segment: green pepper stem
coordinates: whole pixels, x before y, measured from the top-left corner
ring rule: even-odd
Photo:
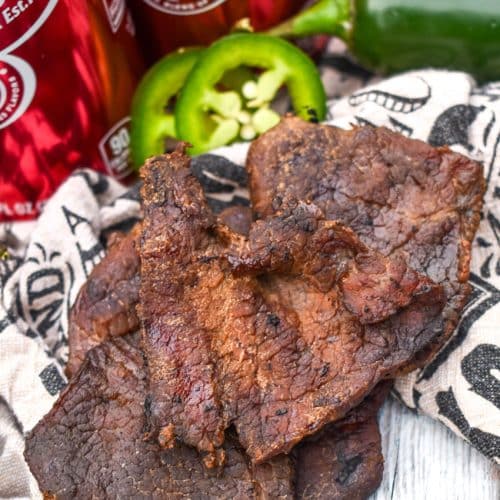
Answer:
[[[350,0],[319,0],[314,4],[283,23],[269,30],[268,33],[275,36],[292,37],[301,37],[319,34],[325,34],[333,36],[337,36],[345,40],[348,38],[351,27],[351,17]]]

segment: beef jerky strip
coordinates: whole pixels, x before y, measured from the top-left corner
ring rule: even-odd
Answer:
[[[286,451],[305,436],[342,417],[347,410],[358,404],[380,379],[390,375],[411,361],[416,352],[433,339],[441,327],[440,312],[444,302],[443,290],[408,267],[402,258],[390,260],[369,250],[352,231],[337,223],[323,220],[321,213],[316,207],[301,203],[273,217],[252,224],[248,241],[237,238],[230,248],[228,257],[233,269],[240,275],[248,273],[259,276],[258,289],[274,316],[274,330],[264,332],[258,345],[257,378],[261,386],[259,404],[238,415],[234,421],[240,440],[251,456],[257,461],[274,454],[273,450]]]
[[[377,414],[390,389],[392,381],[380,382],[368,397],[357,407],[350,411],[345,418],[326,427],[318,433],[299,444],[292,452],[295,461],[296,473],[296,500],[319,500],[327,498],[333,500],[360,500],[365,499],[376,490],[382,480],[383,468],[383,460],[380,434],[377,421]]]
[[[302,439],[341,417],[364,398],[378,382],[409,362],[439,332],[444,296],[440,287],[410,270],[402,259],[391,261],[368,250],[348,228],[323,221],[318,209],[304,206],[255,227],[256,231],[248,243],[242,242],[226,228],[216,232],[214,219],[206,204],[201,188],[189,171],[189,158],[178,152],[150,160],[143,170],[144,184],[142,193],[145,218],[141,246],[141,316],[145,350],[149,365],[152,396],[152,423],[160,429],[159,440],[165,446],[172,445],[175,437],[208,453],[207,464],[214,465],[223,458],[220,452],[226,427],[234,423],[242,444],[254,462],[260,463],[289,450]],[[242,252],[231,254],[229,266],[223,245],[235,239]],[[315,306],[308,311],[301,311],[301,300],[314,294]],[[264,282],[270,276],[277,276],[276,287],[264,295]],[[264,242],[263,253],[255,252],[259,260],[251,260],[253,242]],[[357,296],[365,287],[368,291],[361,302]],[[276,250],[269,261],[267,253],[275,244]]]
[[[66,372],[68,376],[74,375],[83,361],[86,352],[109,337],[120,336],[136,330],[139,324],[135,308],[138,302],[139,286],[139,259],[137,247],[141,229],[138,223],[127,236],[115,237],[115,241],[109,246],[107,254],[100,263],[95,266],[89,277],[80,290],[76,300],[70,312],[68,337],[69,341],[69,356]]]
[[[116,235],[102,261],[95,267],[82,287],[70,312],[68,337],[69,341],[69,356],[66,372],[69,377],[76,373],[88,351],[108,338],[134,332],[140,325],[135,309],[139,299],[139,287],[140,283],[138,246],[141,227],[139,223],[126,235]],[[237,233],[247,234],[252,218],[251,209],[243,206],[235,206],[224,209],[218,216],[220,221]]]
[[[268,498],[293,499],[293,467],[289,459],[283,456],[261,466],[252,467],[234,437],[229,437],[225,443],[226,467],[222,470],[207,471],[196,451],[181,444],[170,450],[162,450],[157,443],[145,441],[144,436],[147,424],[144,413],[144,401],[147,395],[147,382],[142,353],[138,348],[139,336],[130,335],[105,342],[89,352],[81,370],[71,381],[47,416],[36,426],[27,438],[25,456],[30,468],[46,498],[67,499],[107,498],[162,499],[263,499]]]
[[[341,421],[326,428],[321,439],[310,440],[299,448],[300,452],[294,450],[294,454],[297,458],[297,497],[309,497],[315,492],[322,491],[333,492],[342,491],[344,496],[361,495],[373,490],[379,482],[382,473],[383,463],[380,448],[380,438],[374,417],[367,423],[368,417],[353,421],[353,415],[365,414],[367,405],[371,409],[374,398],[373,392],[357,407],[349,412],[348,416]],[[218,217],[220,221],[228,226],[234,231],[244,235],[248,233],[252,217],[249,207],[235,206],[224,210]],[[136,244],[121,244],[113,251],[109,251],[100,266],[116,273],[120,262],[127,262],[127,255],[131,250],[136,250]],[[265,464],[257,468],[258,477],[267,474],[270,478],[267,484],[290,484],[285,474],[281,481],[274,481],[276,467]],[[87,301],[78,301],[75,309],[82,318],[90,317],[92,309]],[[98,265],[79,294],[87,294],[86,287],[90,287],[95,274],[100,275]],[[85,353],[92,348],[85,344],[86,339],[92,340],[92,335],[81,336],[80,346]],[[136,241],[136,230],[125,237]],[[110,288],[100,300],[109,301],[107,294],[113,293]],[[374,391],[379,395],[383,392],[377,387]],[[270,498],[277,497],[270,488]],[[283,467],[278,469],[287,473],[287,468]],[[139,283],[138,280],[132,280],[131,284]],[[115,315],[119,322],[120,314]],[[117,331],[111,325],[110,330]],[[347,420],[350,426],[344,425]]]
[[[278,125],[252,143],[247,160],[253,209],[262,216],[274,214],[280,207],[280,201],[287,195],[294,198],[315,203],[325,214],[326,218],[344,223],[353,229],[365,244],[387,256],[402,255],[410,266],[446,288],[447,304],[443,311],[443,331],[427,354],[434,352],[451,333],[456,325],[470,290],[468,283],[471,243],[479,222],[485,185],[481,165],[444,147],[435,148],[423,142],[406,138],[385,128],[361,127],[345,130],[330,126],[307,123],[297,118],[287,117]]]

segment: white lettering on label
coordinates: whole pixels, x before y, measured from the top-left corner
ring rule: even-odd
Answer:
[[[35,0],[19,0],[16,4],[10,7],[7,7],[1,11],[4,20],[6,24],[8,24],[15,20],[18,17],[32,5],[34,4]]]

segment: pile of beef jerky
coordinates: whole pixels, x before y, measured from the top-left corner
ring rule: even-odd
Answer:
[[[44,494],[52,498],[365,498],[379,485],[384,467],[376,414],[390,388],[390,379],[425,363],[451,334],[469,294],[468,278],[471,243],[479,221],[484,186],[481,165],[445,148],[436,148],[383,129],[363,127],[347,131],[289,117],[252,144],[247,162],[253,211],[237,206],[216,216],[208,206],[197,178],[190,172],[190,160],[179,147],[174,153],[150,159],[142,169],[143,220],[127,235],[115,236],[106,255],[81,290],[70,317],[70,382],[49,414],[37,425],[28,438],[25,456]]]

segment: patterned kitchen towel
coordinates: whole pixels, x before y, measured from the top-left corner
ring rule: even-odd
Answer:
[[[370,76],[362,73],[344,81],[337,74],[333,89],[346,84],[351,94],[347,97],[335,97],[329,104],[329,122],[344,127],[359,124],[384,125],[410,137],[426,140],[435,146],[445,144],[482,162],[488,185],[481,224],[474,243],[471,276],[472,294],[455,334],[428,366],[398,381],[395,391],[406,405],[440,420],[494,461],[500,462],[500,253],[499,249],[500,229],[500,84],[491,84],[478,88],[468,74],[429,70],[408,73],[359,88]],[[63,372],[67,354],[67,316],[80,287],[103,254],[106,238],[114,230],[128,230],[140,216],[137,187],[127,190],[110,178],[84,169],[71,176],[54,196],[37,222],[27,226],[2,226],[0,237],[11,249],[11,258],[0,260],[0,497],[39,497],[38,489],[22,459],[23,437],[50,408],[66,381]],[[231,204],[248,204],[244,163],[248,145],[236,144],[196,158],[192,167],[201,181],[213,208],[217,211]],[[323,67],[327,87],[333,81]]]

